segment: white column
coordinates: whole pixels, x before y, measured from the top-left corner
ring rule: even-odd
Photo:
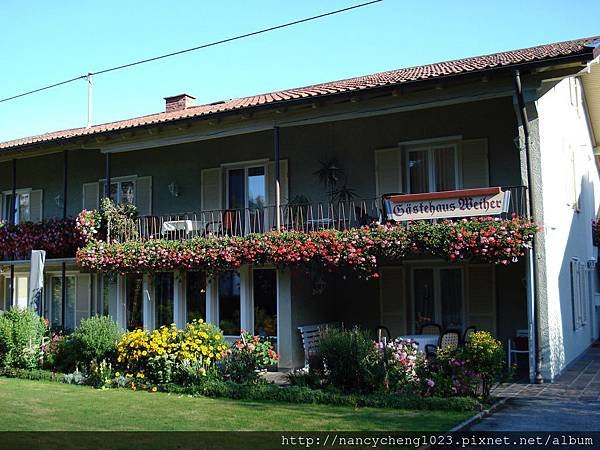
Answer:
[[[185,272],[174,272],[174,321],[178,329],[179,328],[183,328],[186,323],[186,315],[185,292]]]
[[[240,276],[240,323],[241,329],[253,333],[254,328],[253,301],[252,270],[246,265],[239,268]]]
[[[291,368],[295,367],[293,353],[294,355],[295,335],[296,331],[293,326],[292,315],[291,280],[290,269],[279,269],[277,272],[277,338],[278,349],[277,350],[280,355],[279,364],[279,368]]]
[[[150,276],[151,275],[145,274],[143,276],[143,322],[144,328],[150,330],[154,329],[154,305],[153,298],[154,298]]]
[[[219,322],[219,312],[218,308],[219,304],[218,299],[218,277],[207,277],[206,290],[206,322],[214,324],[218,326]]]

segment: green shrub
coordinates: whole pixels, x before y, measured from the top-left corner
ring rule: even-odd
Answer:
[[[449,398],[431,397],[421,397],[417,395],[401,395],[389,393],[369,394],[346,394],[339,392],[296,386],[281,387],[273,384],[262,383],[252,384],[239,384],[228,381],[211,379],[199,385],[184,387],[176,385],[163,385],[163,390],[175,393],[197,395],[218,398],[225,398],[256,401],[276,401],[303,404],[323,404],[340,406],[427,410],[472,411],[481,410],[481,405],[476,399],[468,397],[453,397]]]
[[[371,392],[379,389],[382,385],[385,375],[385,371],[380,359],[378,350],[375,346],[368,331],[354,328],[349,330],[335,329],[330,329],[325,332],[320,341],[319,358],[324,366],[324,370],[316,366],[315,370],[321,371],[321,377],[328,383],[339,389],[348,392]]]
[[[63,374],[59,373],[55,373],[50,371],[45,370],[33,369],[34,370],[15,368],[5,368],[0,368],[0,375],[9,378],[15,378],[31,380],[38,381],[54,381],[63,382]]]
[[[66,352],[71,351],[75,352],[74,359],[81,363],[87,368],[94,362],[99,362],[104,359],[113,360],[115,356],[117,342],[120,340],[122,333],[117,323],[108,316],[96,316],[82,320],[79,326],[73,333],[70,338],[70,344],[66,344],[63,350]],[[67,359],[68,355],[63,355]]]
[[[32,369],[38,367],[42,358],[42,352],[43,338],[47,331],[47,327],[45,321],[32,310],[28,309],[13,308],[0,315],[0,363],[5,367],[10,367],[28,369]]]
[[[471,335],[471,339],[464,349],[464,356],[468,363],[470,370],[479,374],[482,384],[482,394],[484,398],[488,398],[492,384],[500,378],[504,365],[504,350],[501,342],[492,337],[491,333],[484,331],[477,331]]]
[[[233,344],[230,352],[223,361],[222,368],[224,374],[226,378],[234,382],[241,383],[253,383],[257,381],[259,371],[267,368],[276,364],[279,357],[272,347],[271,342],[258,336],[254,336],[250,333],[242,331],[241,337]]]

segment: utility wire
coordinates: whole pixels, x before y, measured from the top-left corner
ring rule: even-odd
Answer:
[[[384,1],[382,0],[373,0],[367,2],[313,16],[278,25],[244,34],[220,40],[190,48],[134,62],[92,72],[63,81],[5,98],[0,99],[0,103],[15,99],[63,85],[79,80],[84,79],[92,75],[98,75],[162,59],[230,42],[254,36],[276,30],[289,27],[303,23],[334,15],[360,8]]]

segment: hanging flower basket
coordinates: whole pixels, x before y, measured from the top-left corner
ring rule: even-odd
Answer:
[[[597,247],[600,246],[600,220],[596,220],[592,221],[592,237],[593,245]]]

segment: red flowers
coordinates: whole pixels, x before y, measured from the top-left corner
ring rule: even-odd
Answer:
[[[479,218],[457,222],[445,221],[440,223],[416,222],[405,225],[369,227],[342,231],[328,230],[308,233],[293,231],[277,232],[241,237],[198,238],[181,241],[158,240],[143,242],[134,241],[110,244],[93,240],[77,252],[78,265],[86,269],[116,273],[178,270],[203,270],[212,274],[237,268],[244,264],[262,265],[271,264],[280,267],[310,267],[339,272],[348,272],[363,278],[378,278],[379,260],[396,261],[401,260],[410,255],[434,255],[454,262],[475,257],[487,263],[504,264],[514,262],[524,255],[525,250],[531,243],[538,226],[527,219],[502,220],[491,218]]]

